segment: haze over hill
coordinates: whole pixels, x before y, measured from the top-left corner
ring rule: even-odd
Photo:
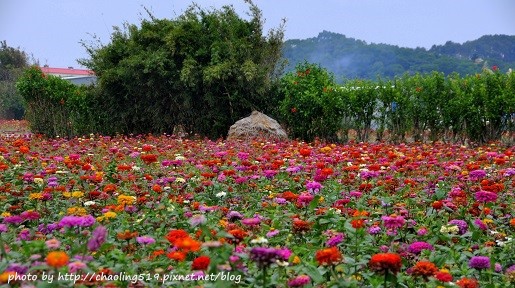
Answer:
[[[485,67],[497,66],[503,73],[510,68],[515,68],[515,36],[501,35],[488,35],[460,44],[449,41],[443,45],[433,45],[430,49],[420,48],[405,48],[393,45],[368,43],[364,41],[348,37],[344,35],[323,30],[317,37],[300,40],[296,39],[284,41],[283,55],[288,61],[286,72],[294,70],[296,64],[305,61],[319,64],[334,74],[337,81],[353,78],[369,79],[390,78],[407,73],[428,73],[434,71],[438,71],[448,74],[456,72],[463,76],[478,73]]]

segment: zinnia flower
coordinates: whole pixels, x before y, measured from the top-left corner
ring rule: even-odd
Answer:
[[[65,252],[61,251],[52,251],[47,255],[46,259],[46,263],[50,266],[55,268],[59,268],[66,265],[68,263],[69,259],[68,255]]]
[[[315,258],[317,261],[319,265],[334,265],[340,263],[343,259],[343,258],[341,253],[337,247],[332,247],[324,249],[323,249],[316,252]]]
[[[490,262],[490,258],[486,256],[473,256],[469,261],[469,267],[472,268],[480,270],[483,269],[489,269],[491,266]]]
[[[420,276],[425,280],[423,281],[428,281],[428,277],[435,275],[438,271],[438,269],[434,263],[427,261],[418,261],[412,269],[411,273],[415,276]]]
[[[433,251],[434,249],[432,245],[426,242],[420,241],[416,242],[415,242],[409,245],[408,250],[411,253],[415,254],[419,254],[424,250],[428,250]]]
[[[389,216],[382,216],[381,218],[383,221],[386,228],[391,229],[395,229],[400,228],[405,225],[405,221],[404,217],[396,215],[397,214],[393,214]]]
[[[368,264],[371,270],[377,272],[384,273],[388,271],[394,274],[400,271],[402,266],[402,262],[401,258],[398,254],[394,253],[379,253],[372,256]]]
[[[103,226],[99,226],[92,232],[92,236],[88,242],[87,245],[89,251],[95,251],[104,243],[107,236],[107,229]]]
[[[461,279],[457,281],[456,280],[456,285],[457,285],[461,288],[479,288],[479,285],[477,280],[473,278],[467,278],[465,277]]]
[[[496,193],[488,191],[480,190],[482,191],[479,191],[474,194],[476,201],[485,203],[494,202],[497,200],[498,196]]]
[[[311,278],[307,275],[300,275],[288,281],[288,286],[291,287],[301,287],[306,285],[310,283],[311,282]]]
[[[195,270],[206,270],[208,267],[210,263],[210,257],[206,256],[200,256],[196,258],[195,258],[192,263],[192,269]]]
[[[448,222],[449,225],[455,225],[457,226],[459,230],[459,234],[461,235],[465,234],[468,230],[468,225],[466,221],[457,219],[455,219]]]

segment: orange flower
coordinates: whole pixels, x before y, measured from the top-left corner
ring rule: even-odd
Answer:
[[[296,233],[300,233],[309,231],[311,227],[312,223],[307,221],[305,221],[297,218],[293,220],[293,232]]]
[[[9,281],[9,279],[13,279],[13,277],[15,277],[17,273],[13,271],[8,271],[0,274],[0,283],[8,283]],[[12,280],[9,282],[13,282]]]
[[[206,270],[208,267],[210,263],[210,257],[206,256],[202,256],[195,258],[192,263],[192,269],[195,270]]]
[[[512,218],[509,223],[510,223],[510,226],[515,227],[515,218]]]
[[[166,254],[166,256],[170,259],[180,262],[184,261],[186,257],[186,254],[182,252],[178,251],[174,251]]]
[[[232,241],[230,242],[235,241],[233,242],[238,243],[242,241],[248,234],[244,230],[238,229],[233,229],[227,232],[232,235],[235,238],[230,240]]]
[[[395,274],[400,271],[402,266],[402,262],[401,258],[398,254],[392,253],[380,253],[373,255],[369,262],[369,266],[371,270],[382,273],[389,271]]]
[[[121,232],[117,233],[117,239],[121,240],[125,240],[127,241],[136,237],[140,234],[139,233],[135,231],[136,232],[132,232],[128,230],[123,231],[125,232]]]
[[[200,242],[195,240],[188,237],[177,241],[175,244],[176,247],[182,251],[186,253],[189,252],[195,252],[199,250],[201,245],[201,243]]]
[[[365,226],[365,220],[363,219],[353,219],[355,220],[351,220],[351,224],[353,228],[357,229],[362,228]]]
[[[319,265],[332,265],[337,264],[342,261],[343,258],[341,253],[338,249],[337,247],[331,247],[329,248],[323,249],[316,252],[316,256],[315,257]]]
[[[417,276],[421,276],[426,281],[428,281],[428,277],[435,275],[439,270],[438,269],[434,263],[427,261],[418,261],[412,269],[412,275]]]
[[[46,258],[46,262],[49,266],[57,268],[61,267],[67,264],[69,260],[68,256],[65,252],[61,251],[53,251],[48,254]]]

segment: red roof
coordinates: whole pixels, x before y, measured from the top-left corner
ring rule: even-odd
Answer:
[[[85,76],[94,75],[94,72],[90,70],[83,69],[63,68],[42,67],[40,67],[43,73],[48,74],[69,75],[83,75]]]

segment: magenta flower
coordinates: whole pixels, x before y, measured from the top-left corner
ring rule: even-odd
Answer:
[[[291,287],[301,287],[306,285],[310,283],[311,282],[311,278],[307,275],[300,275],[288,281],[288,286]]]
[[[487,203],[490,202],[494,202],[497,200],[498,196],[496,193],[488,191],[480,190],[482,191],[479,191],[474,194],[476,201],[481,202]]]
[[[405,225],[405,221],[404,217],[395,215],[390,215],[392,216],[382,216],[381,218],[383,221],[386,228],[391,229],[395,229],[400,228]]]
[[[410,253],[415,254],[419,254],[424,250],[434,251],[434,247],[430,244],[426,242],[422,241],[416,241],[418,242],[413,242],[413,243],[409,245],[408,250]]]

